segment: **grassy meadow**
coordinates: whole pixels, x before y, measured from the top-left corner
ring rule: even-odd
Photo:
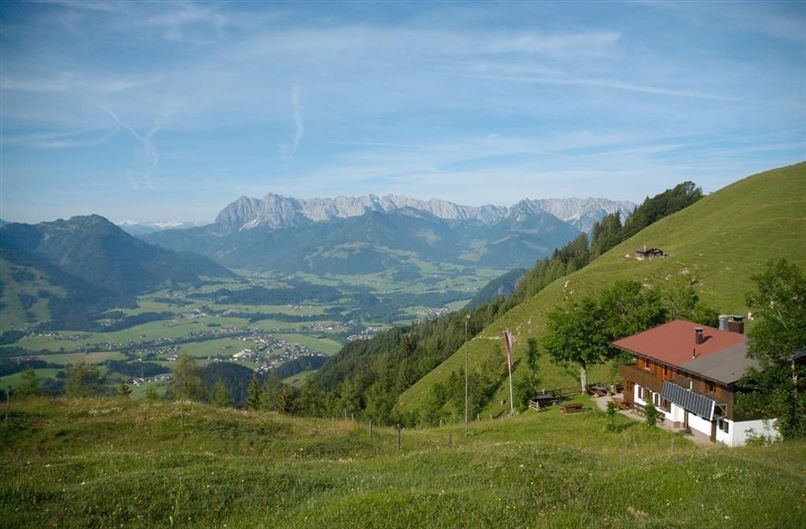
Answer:
[[[6,528],[182,527],[217,528],[287,527],[302,528],[478,527],[715,528],[797,528],[806,516],[806,442],[734,449],[697,446],[669,433],[618,416],[617,431],[607,432],[605,414],[594,412],[563,416],[558,409],[472,424],[467,438],[461,424],[401,432],[398,450],[396,430],[377,427],[371,440],[365,424],[351,421],[294,418],[275,414],[212,408],[204,405],[107,399],[33,400],[11,404],[7,422],[0,422],[0,518]]]

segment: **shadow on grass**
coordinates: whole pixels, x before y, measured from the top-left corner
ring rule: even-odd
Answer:
[[[641,423],[634,421],[624,423],[608,425],[607,430],[612,433],[622,433],[631,429]]]

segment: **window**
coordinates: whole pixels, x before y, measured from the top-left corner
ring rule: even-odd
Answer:
[[[721,417],[718,421],[718,426],[720,430],[726,433],[729,433],[730,424],[728,419]]]
[[[667,366],[663,366],[663,374],[664,378],[668,377],[669,375],[669,369]]]
[[[712,382],[708,381],[706,383],[707,387],[707,391],[710,393],[715,393],[716,391],[716,384]]]
[[[652,402],[656,407],[660,407],[661,401],[660,394],[658,393],[654,393],[653,391],[652,396]]]
[[[663,399],[660,406],[664,411],[669,412],[671,411],[670,404],[671,404],[669,400],[665,399]]]

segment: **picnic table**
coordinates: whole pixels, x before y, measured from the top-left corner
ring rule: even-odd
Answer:
[[[603,397],[609,395],[609,388],[604,385],[590,385],[587,390],[590,395],[595,395],[598,397]]]
[[[553,394],[549,393],[542,393],[533,395],[531,399],[529,404],[532,409],[540,410],[541,409],[553,405],[557,398]]]
[[[619,410],[627,410],[631,409],[631,403],[623,399],[614,399],[614,403],[615,402],[618,409]]]

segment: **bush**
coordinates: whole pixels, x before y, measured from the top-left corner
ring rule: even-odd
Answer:
[[[610,400],[612,401],[608,401],[606,413],[607,417],[607,431],[616,431],[616,423],[615,423],[617,412],[617,407],[614,401]]]
[[[655,406],[650,402],[645,408],[645,412],[646,422],[648,426],[652,428],[656,427],[658,420],[660,417],[660,413]]]

